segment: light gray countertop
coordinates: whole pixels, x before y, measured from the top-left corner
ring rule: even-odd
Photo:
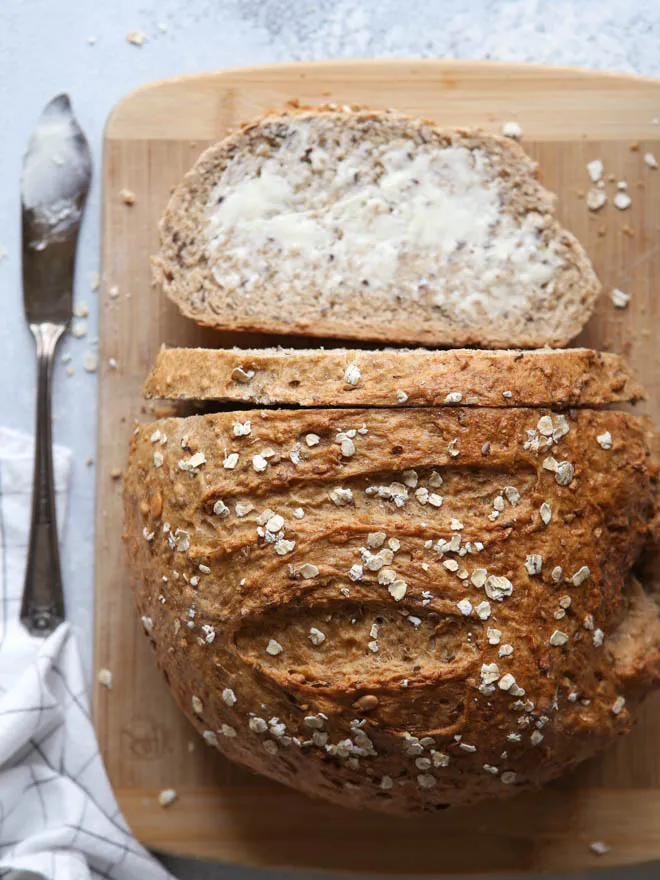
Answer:
[[[32,431],[35,375],[33,344],[23,318],[20,279],[19,180],[23,149],[42,106],[58,91],[68,91],[94,153],[95,176],[85,218],[77,265],[76,302],[89,308],[87,336],[77,339],[68,336],[60,346],[55,374],[54,431],[56,440],[74,449],[70,510],[64,538],[64,571],[68,613],[79,633],[86,667],[91,666],[93,590],[94,463],[96,408],[96,376],[83,368],[84,354],[95,348],[97,329],[97,296],[90,288],[90,275],[99,269],[99,215],[102,130],[111,107],[126,92],[150,80],[182,73],[287,60],[363,57],[428,57],[485,58],[585,66],[660,75],[660,3],[635,0],[335,0],[329,2],[294,0],[156,0],[96,2],[85,0],[3,0],[0,7],[0,214],[0,279],[3,313],[0,319],[0,346],[2,422],[11,427]],[[125,37],[134,30],[148,36],[141,48],[129,43]],[[626,875],[640,879],[658,875],[657,868]],[[226,869],[223,877],[245,877],[246,873]],[[190,878],[192,873],[177,865],[178,876]],[[200,869],[199,877],[213,876]]]

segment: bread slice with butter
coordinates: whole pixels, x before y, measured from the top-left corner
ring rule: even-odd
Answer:
[[[175,191],[160,226],[161,247],[153,262],[156,278],[183,313],[202,324],[224,329],[449,346],[514,347],[562,346],[578,334],[590,315],[601,286],[581,245],[554,218],[554,196],[537,182],[537,166],[515,141],[478,131],[446,129],[399,114],[330,105],[317,108],[286,107],[248,124],[205,152]]]

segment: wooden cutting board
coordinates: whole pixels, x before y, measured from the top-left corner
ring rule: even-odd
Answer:
[[[352,812],[309,800],[233,766],[204,745],[174,706],[134,615],[122,547],[121,483],[110,472],[123,466],[134,417],[146,412],[139,391],[159,345],[273,345],[273,338],[220,334],[195,328],[151,287],[149,257],[157,245],[157,222],[172,189],[203,149],[241,121],[296,96],[304,102],[360,102],[419,114],[449,125],[481,126],[499,133],[505,120],[519,121],[525,148],[541,162],[545,184],[559,194],[559,217],[586,245],[608,292],[613,285],[632,295],[628,309],[615,309],[606,292],[580,343],[626,353],[652,393],[649,411],[660,422],[659,298],[653,280],[660,277],[660,173],[644,164],[644,152],[660,153],[660,82],[599,73],[506,64],[432,61],[377,61],[286,65],[219,72],[151,84],[126,97],[112,112],[105,133],[97,518],[95,663],[113,674],[112,690],[95,685],[95,722],[108,772],[128,821],[142,842],[161,850],[240,863],[412,874],[560,870],[642,861],[660,857],[660,699],[650,699],[636,730],[602,756],[547,790],[508,801],[408,820]],[[595,215],[587,210],[584,199],[589,186],[585,163],[602,158],[608,180],[626,180],[633,205],[623,212],[611,205],[617,183],[607,182],[608,205]],[[158,805],[157,793],[166,786],[176,788],[179,800],[166,810]],[[606,840],[612,852],[598,859],[588,848],[594,840]],[[119,193],[124,187],[135,192],[135,204],[127,206]]]

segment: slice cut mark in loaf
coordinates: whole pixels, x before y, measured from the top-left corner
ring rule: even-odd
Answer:
[[[597,407],[613,403],[644,399],[645,392],[624,360],[619,355],[586,349],[517,351],[513,350],[488,351],[466,350],[435,351],[419,350],[296,350],[274,349],[232,350],[163,348],[145,385],[145,397],[178,400],[223,401],[264,405],[328,406],[354,405],[371,406],[436,406],[449,405],[503,407]]]
[[[328,106],[317,108],[291,108],[265,115],[206,151],[175,192],[160,225],[161,248],[154,260],[155,277],[184,313],[200,323],[219,328],[440,345],[489,347],[563,345],[578,334],[590,315],[601,286],[581,245],[554,218],[554,197],[538,183],[536,164],[511,140],[478,131],[445,129],[395,113]]]

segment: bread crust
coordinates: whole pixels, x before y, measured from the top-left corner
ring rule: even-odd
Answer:
[[[146,398],[253,403],[263,405],[344,406],[356,403],[365,406],[436,406],[461,404],[465,406],[508,407],[513,406],[596,407],[619,402],[634,402],[646,398],[645,392],[624,359],[618,355],[585,349],[516,351],[512,350],[489,351],[459,350],[440,351],[406,350],[198,349],[162,348],[143,389]]]
[[[589,259],[577,239],[554,219],[554,197],[537,182],[537,166],[513,140],[476,130],[440,128],[428,120],[415,119],[394,112],[326,105],[318,107],[291,106],[264,114],[205,151],[172,196],[160,225],[161,248],[152,261],[154,278],[184,314],[200,324],[218,329],[429,345],[532,348],[546,345],[562,347],[578,334],[590,316],[601,288]],[[555,292],[536,308],[536,314],[518,315],[515,309],[503,317],[480,324],[456,319],[441,308],[432,307],[423,297],[419,301],[405,297],[388,305],[384,300],[370,309],[361,301],[359,289],[343,306],[338,301],[319,309],[313,301],[318,292],[311,283],[303,296],[293,296],[257,282],[249,302],[242,293],[229,293],[215,280],[209,264],[204,235],[207,202],[218,178],[235,157],[254,153],[261,144],[276,141],[292,122],[320,117],[331,127],[358,133],[384,127],[390,137],[403,137],[415,143],[437,143],[439,148],[450,145],[484,150],[492,159],[506,183],[510,212],[518,218],[536,212],[548,222],[543,234],[562,256],[562,263],[553,280]]]
[[[640,699],[658,682],[660,631],[656,606],[630,589],[628,575],[654,528],[655,472],[650,462],[647,424],[631,415],[610,411],[575,410],[566,418],[548,410],[451,407],[439,409],[252,410],[164,420],[136,428],[125,483],[126,536],[136,604],[159,664],[181,709],[210,744],[234,760],[304,792],[349,806],[408,813],[509,795],[544,782],[569,769],[630,728]]]

